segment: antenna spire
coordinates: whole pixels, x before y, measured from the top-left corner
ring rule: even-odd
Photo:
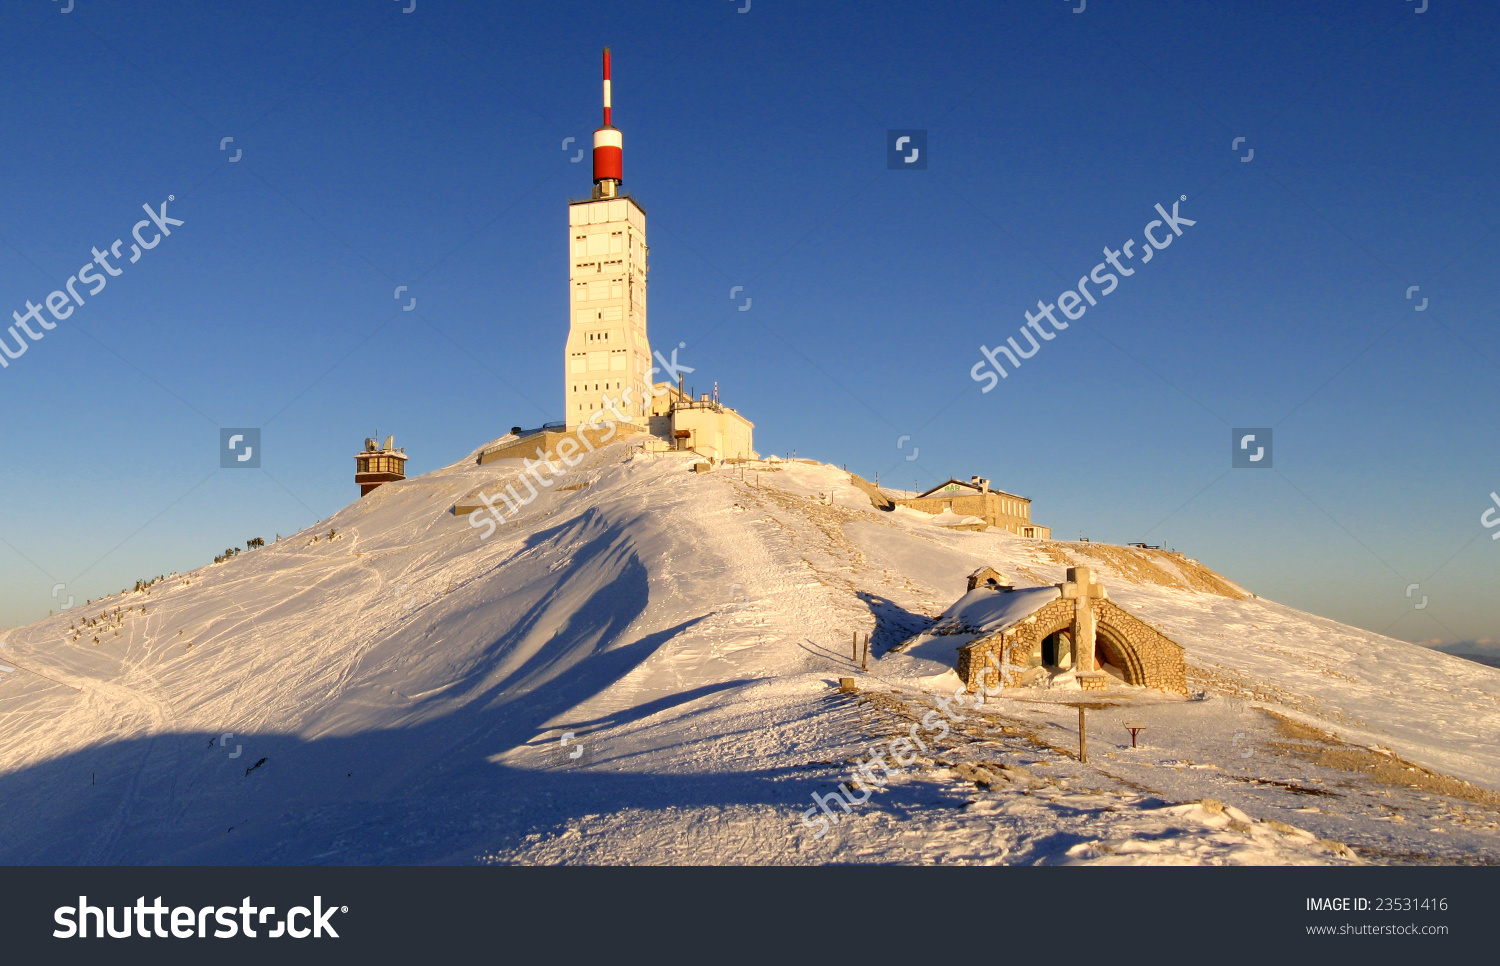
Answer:
[[[616,197],[618,185],[622,182],[622,133],[612,125],[611,62],[610,48],[604,47],[602,59],[603,125],[594,133],[593,158],[594,198]]]
[[[603,126],[611,127],[611,60],[609,47],[604,47],[603,52],[602,66],[603,72]]]

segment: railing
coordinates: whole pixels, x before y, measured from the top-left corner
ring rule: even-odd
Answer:
[[[677,400],[672,405],[672,409],[704,409],[722,413],[724,409],[720,403],[710,400]]]

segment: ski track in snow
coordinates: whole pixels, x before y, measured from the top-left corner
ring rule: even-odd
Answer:
[[[4,634],[0,699],[0,795],[12,808],[0,835],[0,861],[11,863],[702,863],[1261,864],[1500,861],[1500,813],[1482,790],[1500,790],[1500,672],[1250,597],[1242,601],[1190,588],[1198,571],[1157,554],[1158,578],[1142,578],[1138,560],[1079,545],[943,530],[912,511],[882,513],[834,466],[768,461],[693,475],[689,457],[644,458],[620,442],[592,453],[487,539],[449,508],[473,490],[518,483],[520,461],[457,464],[378,490],[304,532],[140,591],[106,599]],[[989,563],[1023,584],[1059,580],[1069,561],[1094,567],[1118,602],[1184,644],[1200,701],[1115,686],[1100,699],[1089,765],[1075,761],[1076,723],[1065,692],[1012,691],[992,699],[820,835],[811,799],[851,780],[851,761],[901,734],[958,684],[946,666],[889,650],[961,595],[968,571]],[[871,635],[870,669],[863,672],[848,650],[852,635]],[[1122,738],[1126,718],[1148,724],[1139,749]],[[105,630],[78,635],[69,626],[97,616]],[[838,677],[858,678],[858,694],[837,692]]]

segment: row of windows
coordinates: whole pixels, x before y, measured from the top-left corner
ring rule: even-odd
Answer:
[[[1003,512],[1013,516],[1024,518],[1029,517],[1029,504],[1025,501],[1001,497],[1000,501]]]
[[[574,257],[586,257],[603,254],[623,253],[625,249],[623,232],[613,232],[608,235],[600,232],[591,234],[574,235],[573,252]]]
[[[572,384],[573,393],[584,392],[598,392],[603,393],[618,392],[624,384],[620,381],[609,382],[595,383]],[[635,392],[632,405],[625,407],[623,398],[618,395],[614,397],[615,407],[626,413],[639,408],[639,401],[645,398],[646,394],[642,385],[634,382]],[[600,402],[580,402],[576,404],[576,411],[581,412],[608,409],[602,398]]]
[[[627,249],[618,233],[611,236],[600,234],[576,237],[573,244],[573,257],[583,260],[576,262],[577,268],[585,268],[595,264],[592,260],[594,256],[613,254],[625,255]],[[642,245],[637,248],[632,238],[630,249],[632,263],[644,271],[647,247]],[[624,265],[625,258],[605,260],[606,265]]]
[[[575,262],[575,270],[583,270],[591,268],[597,273],[602,273],[607,266],[623,266],[624,262],[622,258],[595,262],[591,261]]]
[[[607,350],[594,350],[586,352],[569,353],[568,370],[571,374],[599,370],[626,370],[628,366],[629,350],[625,348]],[[636,368],[644,370],[645,364],[641,361]]]
[[[1004,513],[1024,519],[1029,518],[1029,504],[1025,501],[1001,497],[1000,501],[1001,509]],[[953,500],[944,500],[944,508],[953,509]],[[954,490],[959,489],[954,486]]]
[[[576,283],[574,301],[590,301],[611,298],[623,298],[625,293],[625,286],[622,278]]]
[[[396,457],[357,457],[357,473],[387,473],[404,474],[404,461]]]
[[[624,306],[615,305],[596,310],[582,309],[575,311],[575,322],[580,325],[586,325],[592,322],[618,322],[624,320]]]

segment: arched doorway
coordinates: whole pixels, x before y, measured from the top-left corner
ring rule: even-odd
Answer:
[[[1130,685],[1147,686],[1143,664],[1125,638],[1115,630],[1099,621],[1095,633],[1094,667]],[[1027,666],[1031,668],[1041,667],[1054,674],[1071,669],[1073,665],[1072,627],[1070,621],[1040,637],[1028,656]]]
[[[1119,678],[1128,684],[1142,686],[1146,685],[1144,668],[1139,658],[1126,640],[1101,621],[1096,627],[1095,658],[1096,667]]]
[[[1033,649],[1028,663],[1029,667],[1042,667],[1053,673],[1070,668],[1072,664],[1072,648],[1071,627],[1065,627],[1044,635]]]

